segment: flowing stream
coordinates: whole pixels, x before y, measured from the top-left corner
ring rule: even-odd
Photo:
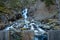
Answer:
[[[27,12],[28,14],[28,9],[26,7],[22,12],[23,20],[18,20],[7,26],[8,27],[3,30],[8,31],[12,29],[13,30],[16,32],[21,32],[20,28],[22,27],[27,29],[30,28],[29,30],[34,31],[34,33],[36,36],[41,35],[42,35],[47,32],[43,29],[39,27],[42,27],[40,26],[45,27],[51,27],[45,24],[39,23],[41,22],[36,21],[33,19],[29,21],[26,19],[28,19]],[[37,36],[35,39],[35,40],[39,40]],[[23,25],[22,26],[22,24],[23,24]]]
[[[28,16],[27,17],[28,9],[26,8],[22,11],[22,15],[24,19],[21,21],[19,20],[13,23],[9,26],[6,28],[5,29],[5,30],[9,30],[12,29],[16,31],[16,32],[20,32],[20,29],[19,29],[21,25],[21,22],[23,22],[23,28],[31,28],[29,29],[32,30],[35,32],[35,35],[41,35],[45,33],[45,31],[38,26],[41,26],[42,24],[41,23],[37,24],[39,22],[35,23],[34,19],[33,21],[31,20],[33,22],[31,22],[27,20]],[[44,26],[45,25],[43,25],[43,26]],[[29,27],[29,26],[30,26],[31,27]]]

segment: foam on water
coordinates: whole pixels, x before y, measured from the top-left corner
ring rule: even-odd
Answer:
[[[24,24],[23,24],[23,28],[29,28],[29,26],[32,26],[30,27],[30,30],[33,30],[35,32],[35,34],[38,34],[38,32],[40,32],[40,34],[44,34],[46,32],[42,29],[39,26],[38,24],[36,24],[34,20],[30,20],[33,21],[32,23],[30,21],[27,20],[28,16],[27,17],[28,9],[26,8],[22,11],[22,15],[24,19]],[[18,22],[14,22],[13,24],[5,29],[5,30],[9,30],[10,28],[14,30],[17,31],[17,32],[20,31],[18,29],[17,30],[15,28],[19,28],[22,25],[20,24],[21,22],[18,23]],[[30,22],[30,24],[28,25],[28,22]],[[35,27],[36,27],[36,30],[35,30]],[[33,25],[35,25],[34,27]],[[14,28],[14,27],[16,27]]]

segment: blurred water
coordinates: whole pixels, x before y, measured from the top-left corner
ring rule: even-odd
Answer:
[[[28,9],[27,8],[22,11],[24,13],[22,15],[24,19],[22,20],[18,20],[14,22],[4,30],[8,30],[12,29],[17,32],[18,32],[22,31],[20,29],[21,26],[24,28],[31,28],[29,30],[35,31],[34,32],[34,34],[37,36],[39,36],[39,37],[37,37],[34,38],[34,40],[39,40],[39,38],[40,36],[39,35],[42,35],[46,32],[46,31],[39,27],[40,26],[45,26],[39,22],[35,21],[34,19],[29,21],[27,20],[28,16],[27,15]],[[40,37],[42,38],[42,40],[44,36]],[[22,26],[22,25],[23,25],[24,26]],[[29,26],[30,26],[31,27],[29,27]]]

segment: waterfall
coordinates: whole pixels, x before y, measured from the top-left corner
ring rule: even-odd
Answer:
[[[27,13],[28,13],[28,9],[26,8],[22,11],[22,15],[24,19],[23,22],[23,26],[21,27],[25,28],[31,28],[28,30],[33,30],[36,36],[37,35],[41,35],[45,33],[47,31],[45,31],[38,26],[41,26],[42,25],[39,21],[39,24],[37,21],[33,20],[28,21],[27,18],[28,18]],[[12,29],[17,32],[20,32],[21,22],[21,20],[19,20],[14,22],[4,30],[8,30]],[[44,26],[45,25],[43,25],[43,26]],[[30,26],[31,27],[29,27],[29,26]]]
[[[28,9],[26,8],[22,11],[22,15],[24,19],[25,23],[24,28],[28,28],[28,20],[27,22],[28,15],[27,17]]]

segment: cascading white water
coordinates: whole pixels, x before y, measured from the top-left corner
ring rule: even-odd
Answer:
[[[28,9],[26,7],[22,12],[23,14],[22,15],[24,19],[24,24],[25,22],[24,28],[27,28],[28,26],[27,21],[28,23],[27,18],[28,17],[27,14]],[[15,23],[5,29],[5,30],[9,30],[10,28],[16,30],[17,31],[14,27],[14,25],[17,25],[15,27],[18,27],[18,25],[21,25],[16,22]]]
[[[19,27],[20,27],[21,23],[20,25],[20,20],[18,24],[18,22],[14,22],[14,23],[10,25],[12,26],[9,26],[3,30],[10,31],[8,30],[12,29],[17,32],[21,32],[20,31],[19,29],[15,29]],[[15,27],[16,28],[14,28],[14,27]]]
[[[31,30],[33,30],[35,31],[34,32],[38,31],[36,32],[41,32],[41,34],[45,33],[45,31],[38,27],[35,23],[31,23],[30,22]],[[22,12],[23,14],[21,15],[25,18],[24,19],[26,25],[23,27],[28,28],[28,22],[27,24],[28,20],[27,22],[28,15],[27,17],[28,9],[26,7]],[[34,28],[33,24],[35,25],[37,30],[35,30],[34,29]]]
[[[27,17],[28,9],[26,8],[22,11],[22,15],[24,19],[23,22],[25,23],[23,24],[23,28],[29,28],[30,25],[30,30],[33,30],[35,32],[36,35],[39,35],[39,34],[41,35],[45,33],[45,31],[39,27],[39,25],[35,23],[35,21],[34,20],[31,20],[33,22],[31,23],[30,21],[27,20],[28,16]],[[15,30],[16,32],[20,32],[20,30],[16,29],[15,28],[20,28],[21,25],[21,22],[20,21],[14,22],[12,25],[6,28],[5,30],[9,30],[9,29],[12,29]],[[35,30],[35,27],[36,27],[36,30]],[[42,24],[40,24],[41,26]],[[34,27],[33,25],[35,25]],[[14,28],[14,27],[16,27]],[[38,34],[38,33],[40,33]],[[38,23],[38,22],[37,22]],[[28,24],[29,23],[29,24]]]
[[[28,20],[27,22],[28,15],[27,17],[28,9],[26,8],[22,11],[22,15],[24,19],[25,24],[24,27],[24,28],[28,28],[28,22],[27,24]]]

